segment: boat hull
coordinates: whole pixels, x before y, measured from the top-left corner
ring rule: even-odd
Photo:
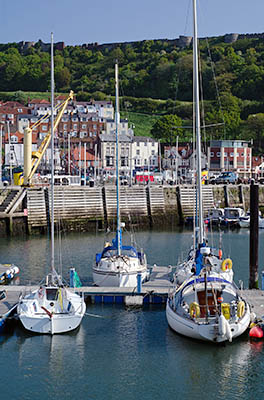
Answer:
[[[103,271],[97,268],[93,268],[93,278],[94,284],[98,286],[109,287],[137,287],[138,283],[138,278],[139,272],[141,275],[141,282],[143,283],[148,277],[148,273],[147,269],[142,271],[124,272],[111,272]]]
[[[197,324],[194,320],[182,317],[173,310],[170,305],[168,299],[166,307],[166,315],[168,323],[171,329],[178,333],[187,337],[199,340],[220,343],[228,340],[226,336],[222,336],[218,334],[218,324],[215,323],[211,324]],[[248,327],[250,323],[250,312],[248,307],[245,314],[239,322],[230,324],[232,335],[232,339],[236,338],[244,333]]]
[[[52,290],[56,293],[62,289],[58,287],[47,288],[43,289],[42,287],[33,292],[21,297],[17,306],[17,314],[24,328],[29,331],[42,334],[58,334],[68,332],[78,328],[86,311],[86,306],[83,297],[65,288],[61,297],[57,295],[52,299],[47,297],[46,293],[48,290]]]
[[[74,330],[79,327],[82,320],[82,315],[75,316],[77,315],[72,316],[58,315],[55,314],[50,318],[44,315],[32,317],[23,313],[19,318],[24,328],[29,331],[36,333],[45,334],[60,334]]]

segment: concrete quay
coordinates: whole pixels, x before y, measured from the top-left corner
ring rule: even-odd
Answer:
[[[192,216],[196,201],[195,188],[191,185],[164,186],[166,185],[133,185],[131,186],[121,186],[120,191],[120,210],[122,221],[139,226],[169,226],[182,224],[187,216]],[[54,197],[54,211],[55,223],[62,221],[65,231],[92,231],[100,229],[104,229],[112,224],[116,217],[116,187],[111,185],[93,187],[79,186],[56,186]],[[0,192],[0,234],[17,235],[23,233],[32,234],[45,232],[50,224],[50,187],[42,187],[23,188],[16,186],[3,188]],[[203,205],[205,213],[214,206],[223,207],[243,207],[246,211],[249,207],[250,193],[249,185],[203,185]],[[259,206],[264,208],[264,185],[259,185]]]

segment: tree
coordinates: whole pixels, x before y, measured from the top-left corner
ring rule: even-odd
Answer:
[[[253,139],[254,144],[254,148],[257,154],[258,153],[262,153],[264,149],[264,113],[257,113],[259,114],[254,114],[250,115],[244,125],[246,134],[246,139],[248,140]]]
[[[69,90],[70,83],[71,77],[69,69],[66,67],[64,67],[56,72],[55,76],[55,80],[56,84],[58,90]]]
[[[154,124],[154,125],[151,131],[151,133],[154,138],[159,140],[164,143],[174,144],[176,140],[177,136],[178,136],[182,137],[183,133],[183,129],[181,128],[182,124],[182,119],[175,115],[166,115],[162,117]]]

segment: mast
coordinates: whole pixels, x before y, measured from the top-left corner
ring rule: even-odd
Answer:
[[[53,33],[51,33],[51,260],[52,280],[53,278],[53,274],[55,270],[54,261],[54,71],[53,48]]]
[[[198,238],[198,244],[202,244],[204,239],[203,211],[202,192],[202,184],[201,161],[201,149],[200,126],[200,117],[199,94],[199,76],[198,71],[199,67],[198,63],[197,24],[197,17],[196,0],[193,0],[193,54],[194,76],[194,91],[195,113],[195,119],[196,141],[196,149],[197,155],[196,159],[197,167],[197,177],[198,199],[198,210],[199,214],[198,225],[199,229]]]
[[[119,193],[119,141],[118,139],[120,119],[119,108],[119,96],[118,75],[118,64],[116,60],[115,69],[115,115],[116,137],[116,190],[117,212],[117,247],[119,257],[121,254],[121,231],[120,214]]]

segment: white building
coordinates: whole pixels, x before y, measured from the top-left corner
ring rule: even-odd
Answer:
[[[128,121],[126,119],[122,119],[120,120],[119,129],[119,134],[122,135],[128,135],[133,136],[133,130],[129,129],[128,125]],[[107,119],[105,123],[105,133],[115,135],[116,131],[116,127],[115,120],[113,119]]]
[[[116,138],[115,134],[100,134],[100,150],[101,166],[103,170],[110,171],[114,171],[116,168]],[[130,172],[131,164],[131,149],[132,141],[130,136],[125,134],[119,134],[119,143],[120,171],[127,174]]]
[[[132,166],[133,170],[146,169],[148,168],[153,169],[157,168],[159,163],[159,143],[152,138],[148,137],[140,136],[134,136],[132,143]]]

